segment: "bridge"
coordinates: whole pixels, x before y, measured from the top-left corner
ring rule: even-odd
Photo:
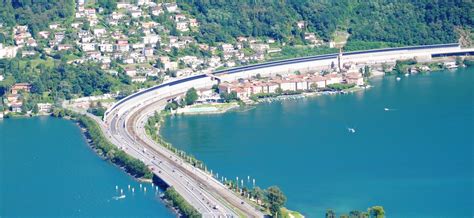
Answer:
[[[163,110],[168,100],[183,94],[190,88],[210,88],[219,80],[230,81],[242,78],[248,78],[257,74],[267,76],[279,73],[289,73],[297,70],[320,69],[327,69],[332,63],[337,61],[338,54],[321,55],[283,60],[239,67],[213,72],[212,75],[200,74],[168,81],[164,83],[135,93],[122,99],[109,108],[105,114],[103,122],[99,121],[105,133],[113,143],[129,154],[141,160],[152,169],[153,173],[175,189],[205,217],[263,217],[265,214],[255,208],[222,184],[211,175],[189,164],[173,153],[149,138],[145,133],[144,126],[148,118],[156,111]],[[418,60],[429,60],[433,57],[451,54],[474,54],[474,48],[462,48],[457,44],[442,44],[438,45],[429,45],[350,52],[343,53],[343,63],[364,64],[379,64],[404,59],[416,58]]]

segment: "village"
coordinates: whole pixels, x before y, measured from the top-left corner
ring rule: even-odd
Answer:
[[[197,42],[194,36],[199,30],[199,22],[189,14],[182,13],[176,3],[156,3],[149,0],[139,0],[135,3],[119,2],[116,10],[110,13],[104,13],[104,9],[90,4],[84,0],[77,0],[74,21],[50,24],[49,29],[37,32],[34,37],[28,26],[18,25],[8,30],[0,23],[0,31],[10,33],[13,37],[14,44],[5,45],[0,43],[0,59],[20,57],[29,60],[45,59],[43,52],[49,56],[66,61],[70,64],[79,64],[97,63],[104,70],[112,75],[122,72],[128,76],[132,82],[138,84],[148,82],[154,85],[173,79],[200,74],[207,74],[217,70],[271,60],[272,54],[279,53],[284,45],[271,38],[237,37],[234,43],[205,44]],[[219,85],[220,92],[226,94],[236,93],[238,99],[246,101],[254,95],[261,93],[279,93],[325,89],[333,84],[351,84],[359,87],[364,85],[364,79],[371,73],[361,70],[366,66],[356,66],[348,65],[343,68],[328,65],[328,71],[280,75],[268,78],[257,78],[241,80],[229,83],[225,82]],[[32,88],[32,84],[24,82],[14,84],[3,102],[9,111],[17,113],[32,113],[23,104],[24,97]],[[335,41],[325,42],[318,38],[315,33],[306,31],[306,21],[299,21],[293,25],[304,32],[305,43],[311,47],[324,46],[330,48],[342,46]],[[33,108],[34,112],[49,113],[55,102],[38,102]],[[80,106],[87,108],[88,101]],[[0,73],[0,81],[4,80],[4,76]],[[374,70],[371,74],[379,72]]]
[[[19,55],[24,58],[38,56],[37,47],[43,47],[47,55],[61,55],[66,57],[70,63],[78,64],[89,61],[100,63],[103,69],[109,70],[110,74],[116,74],[118,70],[116,66],[119,65],[134,82],[144,82],[150,77],[159,76],[166,80],[172,77],[178,77],[210,72],[216,69],[264,61],[269,54],[281,51],[273,38],[259,39],[248,37],[238,37],[234,44],[222,43],[213,46],[197,42],[193,36],[199,29],[199,22],[188,14],[182,14],[176,3],[156,3],[149,0],[138,0],[135,4],[124,2],[117,3],[117,10],[109,14],[103,13],[103,8],[95,8],[84,0],[77,0],[75,19],[72,23],[64,24],[56,23],[49,25],[49,30],[40,31],[33,37],[28,26],[15,26],[11,31],[14,41],[14,45],[6,45],[0,44],[0,58],[13,58]],[[323,41],[317,38],[314,33],[306,32],[305,37],[308,44],[315,46],[323,46]],[[301,29],[305,29],[305,21],[300,21],[294,25]],[[0,31],[4,27],[0,23]]]
[[[75,20],[68,22],[50,24],[48,30],[40,31],[33,35],[28,26],[18,25],[10,29],[4,28],[0,22],[0,32],[11,34],[14,42],[8,45],[0,43],[0,59],[20,57],[25,59],[36,60],[41,54],[37,51],[41,50],[49,56],[65,59],[71,64],[84,64],[88,62],[94,62],[100,64],[101,68],[113,75],[117,75],[119,71],[123,71],[135,83],[143,83],[151,80],[166,81],[170,79],[211,72],[220,69],[261,62],[270,59],[270,54],[281,52],[281,46],[272,38],[260,39],[242,36],[237,38],[235,43],[220,43],[216,45],[212,45],[197,42],[193,36],[199,29],[199,21],[187,14],[182,13],[176,3],[156,3],[150,0],[138,0],[134,4],[126,2],[118,2],[116,10],[111,13],[104,13],[105,8],[98,8],[84,0],[78,0],[76,5]],[[11,112],[22,113],[22,93],[29,93],[32,84],[20,83],[12,87],[9,94],[4,100]],[[325,43],[317,37],[314,33],[305,31],[305,37],[306,43],[311,46],[335,46],[334,42]],[[236,86],[231,86],[228,91],[236,91],[241,99],[246,99],[251,94],[257,91],[246,91],[247,95]],[[49,112],[52,107],[52,102],[46,102],[35,105],[43,112]],[[305,30],[306,21],[300,21],[294,24],[297,29]],[[293,89],[282,79],[282,89]],[[0,74],[0,81],[4,79],[4,75]],[[303,78],[292,78],[292,80],[299,80]],[[271,92],[275,88],[270,84]],[[271,80],[267,83],[273,83],[277,81]],[[297,90],[303,89],[298,85]]]
[[[219,85],[219,92],[229,94],[234,92],[239,99],[243,100],[247,100],[253,96],[253,95],[265,93],[291,93],[309,91],[323,90],[334,84],[346,84],[359,87],[364,86],[365,83],[362,74],[358,72],[350,72],[343,74],[335,73],[329,73],[325,75],[321,75],[320,73],[294,74],[283,76],[279,75],[274,77],[264,78],[256,78],[248,80],[243,79],[229,83],[227,82]]]

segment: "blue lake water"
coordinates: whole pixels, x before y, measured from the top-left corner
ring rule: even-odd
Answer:
[[[346,95],[326,96],[262,104],[251,110],[243,112],[231,112],[220,115],[177,116],[167,118],[161,134],[176,146],[194,155],[205,162],[214,171],[230,179],[251,177],[256,179],[257,185],[263,187],[278,185],[288,196],[287,206],[309,217],[323,217],[327,208],[335,209],[338,214],[347,213],[352,209],[363,210],[375,205],[382,205],[389,217],[474,217],[474,173],[473,129],[474,95],[474,68],[405,77],[398,81],[393,77],[375,78],[371,82],[374,87],[368,90]],[[348,132],[348,128],[355,128],[355,133]]]
[[[82,217],[112,216],[151,217],[176,217],[171,210],[167,208],[159,198],[153,187],[149,184],[142,184],[142,190],[139,186],[139,183],[120,169],[101,159],[88,146],[78,127],[70,121],[47,117],[26,119],[10,119],[0,120],[0,217],[17,217],[32,216],[63,217],[67,216]],[[124,191],[125,198],[117,200],[113,198],[120,195],[120,188]],[[136,189],[134,193],[128,190],[128,185]],[[147,187],[146,193],[143,188]]]

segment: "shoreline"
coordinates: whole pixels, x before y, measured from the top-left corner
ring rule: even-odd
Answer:
[[[100,157],[102,158],[106,156],[104,156],[98,152],[99,150],[93,147],[91,143],[90,139],[86,134],[88,129],[80,125],[78,120],[75,120],[72,116],[68,116],[58,117],[53,116],[53,112],[48,114],[35,114],[37,115],[30,114],[20,115],[16,115],[9,117],[5,117],[5,119],[8,118],[22,118],[43,117],[47,116],[51,117],[59,118],[67,120],[71,120],[75,122],[78,126],[86,139],[86,141],[91,149],[93,149],[96,154]],[[303,93],[301,97],[301,98],[312,97],[320,96],[322,94],[314,93]],[[161,137],[162,137],[160,133],[161,128],[162,126],[160,121],[157,127],[157,134]],[[453,70],[444,69],[442,70],[431,71],[432,73],[444,71],[451,71]],[[354,90],[348,93],[350,93],[365,90],[365,88],[359,88],[361,89]],[[114,165],[120,168],[121,169],[126,171],[126,169],[122,167],[121,167],[115,163],[111,162]],[[131,174],[127,172],[127,174],[140,181],[139,178],[138,178]],[[217,114],[221,114],[230,111],[228,110],[225,111]],[[386,76],[398,76],[397,75],[390,75],[383,75]],[[286,98],[283,98],[279,100],[286,100]],[[175,208],[170,208],[174,211],[175,211]],[[262,102],[259,102],[254,105],[256,105]],[[165,114],[167,116],[172,114]],[[341,94],[339,93],[334,93],[337,94]]]
[[[201,115],[216,114],[220,114],[225,113],[231,110],[239,107],[239,104],[235,102],[230,102],[232,103],[209,103],[197,104],[189,106],[182,108],[178,108],[177,110],[169,112],[173,115]]]
[[[296,94],[292,94],[286,95],[284,94],[273,97],[267,97],[261,98],[254,100],[249,100],[249,102],[245,102],[245,106],[255,106],[259,104],[266,103],[270,103],[276,101],[280,101],[300,99],[317,97],[324,95],[328,95],[349,94],[366,90],[370,89],[372,87],[368,81],[367,83],[363,86],[358,86],[343,90],[325,91],[309,91]],[[188,112],[187,111],[181,112],[172,112],[171,115],[204,115],[221,114],[226,113],[232,111],[237,108],[243,108],[239,105],[234,107],[223,110],[210,111]],[[376,70],[374,71],[377,72],[371,75],[367,78],[367,81],[371,79],[377,78],[381,78],[389,76],[401,77],[402,75],[397,73],[389,72],[384,72]],[[435,73],[443,71],[451,71],[456,70],[460,68],[468,68],[471,66],[460,66],[453,69],[438,69],[427,71],[422,71],[414,73],[409,73],[402,76],[412,75],[426,74]],[[208,109],[214,107],[211,105],[227,104],[225,103],[210,103],[201,105],[209,105]],[[437,61],[426,62],[429,64],[436,63],[440,63]]]
[[[274,101],[283,101],[293,99],[301,99],[318,97],[322,95],[330,95],[345,94],[349,94],[366,90],[373,88],[369,83],[366,87],[361,87],[351,88],[350,90],[344,91],[331,92],[326,94],[315,92],[305,93],[294,95],[282,96],[278,96],[274,98],[265,98],[260,100],[254,104],[246,106],[252,106],[256,107],[260,104],[265,103],[270,103]],[[157,130],[156,135],[163,141],[172,146],[171,152],[172,149],[179,150],[170,143],[166,142],[161,133],[161,129],[163,126],[164,120],[163,118],[167,116],[176,115],[174,114],[162,113],[160,117],[160,121],[156,124]],[[440,70],[436,70],[428,72],[421,72],[413,75],[427,74],[432,73],[436,73],[446,71],[453,71],[450,69],[442,69]],[[306,217],[302,213],[284,208],[284,210],[289,211],[290,215],[287,216],[294,216],[293,214],[300,214],[300,217]],[[384,74],[382,78],[387,76],[396,78],[399,75],[395,74]],[[373,76],[368,79],[379,78],[382,76]],[[268,99],[275,99],[272,101],[265,101]],[[296,98],[292,98],[292,96],[297,96]],[[148,137],[153,138],[147,134]],[[218,114],[223,114],[222,112]],[[207,167],[206,170],[207,173]],[[228,112],[230,111],[225,111]]]

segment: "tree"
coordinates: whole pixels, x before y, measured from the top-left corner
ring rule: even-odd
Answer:
[[[178,108],[178,104],[174,101],[173,102],[167,103],[166,107],[165,105],[165,110],[169,111],[172,110],[176,110]]]
[[[385,218],[385,212],[383,207],[381,206],[374,206],[368,209],[368,213],[373,217],[378,218]]]
[[[349,212],[349,216],[350,218],[354,218],[358,217],[357,218],[362,216],[362,213],[360,211],[354,210]]]
[[[371,74],[370,70],[371,71],[369,66],[366,65],[364,68],[363,73],[363,77],[367,77],[366,78],[370,77]]]
[[[97,2],[100,8],[101,6],[104,10],[104,13],[107,14],[109,14],[113,12],[117,7],[117,1],[115,0],[98,0]]]
[[[211,89],[213,92],[218,93],[219,93],[219,86],[216,84],[214,84]]]
[[[253,188],[251,192],[251,196],[255,199],[256,199],[257,203],[261,203],[264,200],[265,196],[265,192],[260,188],[258,187],[254,187],[256,188]]]
[[[275,89],[275,93],[280,94],[284,93],[283,92],[283,90],[279,87]]]
[[[272,215],[276,215],[279,211],[284,205],[287,199],[286,197],[280,189],[276,186],[270,186],[266,191],[266,196],[268,203],[268,207]]]
[[[185,101],[186,105],[191,105],[198,99],[198,95],[196,89],[194,88],[190,88],[186,93],[185,97]]]
[[[463,65],[463,59],[461,57],[457,56],[455,60],[456,65],[459,66]]]
[[[330,209],[327,209],[325,216],[327,218],[336,218],[336,214],[334,210]]]
[[[221,99],[223,99],[224,102],[230,102],[234,100],[238,100],[239,99],[237,93],[234,91],[232,91],[229,93],[222,92],[220,95]]]
[[[37,104],[34,104],[32,111],[32,113],[37,114],[39,112],[39,108]]]
[[[157,68],[163,69],[164,67],[164,65],[162,61],[160,61],[162,60],[158,58],[156,61],[155,66]]]

